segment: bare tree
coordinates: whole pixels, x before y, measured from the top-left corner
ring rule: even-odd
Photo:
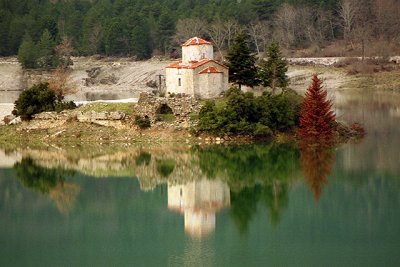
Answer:
[[[231,43],[231,42],[235,37],[242,29],[239,23],[235,20],[230,19],[226,21],[223,24],[225,31],[226,38],[227,42],[227,47],[230,47]]]
[[[60,44],[56,46],[55,50],[58,56],[62,61],[61,67],[66,68],[70,65],[74,64],[73,63],[71,59],[74,49],[72,43],[72,39],[67,36],[63,36]]]
[[[270,31],[268,23],[265,21],[259,21],[255,22],[251,22],[248,26],[247,29],[249,34],[253,41],[256,47],[257,53],[258,55],[263,52],[264,52],[266,47],[268,43],[268,39],[270,38]]]
[[[222,62],[224,58],[222,51],[226,42],[227,36],[227,34],[224,27],[224,23],[219,19],[218,19],[212,23],[207,29],[207,33],[210,37],[215,47],[217,48],[220,55]]]
[[[384,39],[389,42],[399,38],[400,34],[400,0],[375,0],[373,8],[376,20],[375,24],[376,30],[376,37],[380,39]]]
[[[339,4],[339,8],[338,12],[340,19],[340,24],[343,30],[343,35],[345,40],[349,40],[351,37],[352,32],[355,26],[356,22],[359,18],[360,14],[361,2],[360,0],[341,0]]]
[[[207,27],[207,23],[206,21],[196,17],[192,18],[187,18],[178,20],[176,27],[176,33],[174,37],[174,40],[179,43],[181,43],[195,36],[202,37],[203,37],[206,32]]]
[[[77,91],[77,85],[75,82],[71,81],[71,70],[62,67],[58,67],[54,72],[52,78],[48,81],[49,85],[49,88],[55,92],[58,101],[62,101],[66,95],[73,94]]]
[[[273,19],[275,28],[275,35],[278,41],[282,44],[287,48],[291,46],[295,43],[296,39],[297,19],[297,13],[296,8],[289,4],[284,3],[277,11],[274,15]]]

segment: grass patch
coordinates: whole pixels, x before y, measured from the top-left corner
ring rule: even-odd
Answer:
[[[177,119],[176,118],[174,114],[158,114],[158,120],[160,121],[172,123],[173,122]]]
[[[98,112],[122,112],[128,115],[133,115],[134,113],[134,108],[136,104],[134,103],[113,103],[95,102],[97,103],[92,103],[80,106],[76,111],[87,112],[93,111]]]
[[[198,120],[199,118],[199,114],[197,113],[193,113],[193,112],[189,114],[190,121],[191,120]]]

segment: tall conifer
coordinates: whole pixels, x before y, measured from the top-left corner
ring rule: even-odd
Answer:
[[[287,62],[282,57],[279,47],[278,43],[271,43],[268,48],[267,56],[267,60],[262,60],[260,64],[259,71],[259,77],[263,86],[267,87],[271,87],[274,92],[277,87],[286,88],[289,81],[286,73],[288,69]]]
[[[247,37],[244,33],[239,33],[241,34],[237,35],[234,42],[229,49],[227,58],[228,62],[227,66],[229,67],[229,81],[235,83],[241,87],[241,85],[244,85],[252,87],[258,85],[259,81],[257,75],[257,69],[255,65],[256,59],[254,55],[250,50],[248,45],[246,41]]]
[[[333,124],[335,121],[335,115],[332,109],[332,102],[327,99],[327,91],[322,88],[322,83],[315,73],[313,77],[312,82],[305,95],[305,97],[301,107],[300,116],[300,125],[299,132],[300,136],[304,139],[313,139],[316,141],[331,141],[333,138]]]

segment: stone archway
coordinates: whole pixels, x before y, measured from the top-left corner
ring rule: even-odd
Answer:
[[[198,113],[202,107],[199,103],[194,97],[186,95],[178,95],[174,97],[156,97],[155,95],[148,93],[144,92],[140,94],[138,103],[135,108],[135,115],[143,117],[147,116],[150,120],[154,124],[159,116],[160,112],[173,112],[168,114],[173,114],[175,117],[175,121],[190,121],[190,113]]]

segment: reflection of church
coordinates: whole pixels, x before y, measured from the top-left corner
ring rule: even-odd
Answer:
[[[185,230],[189,235],[197,237],[205,236],[210,233],[215,229],[216,219],[216,212],[226,207],[230,207],[230,191],[228,185],[218,180],[208,180],[205,179],[191,182],[184,185],[168,185],[168,209],[184,214],[185,226]]]

